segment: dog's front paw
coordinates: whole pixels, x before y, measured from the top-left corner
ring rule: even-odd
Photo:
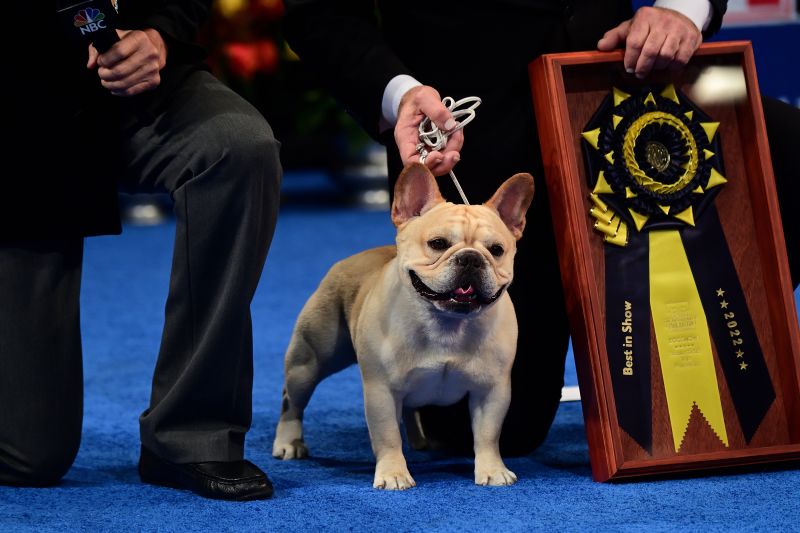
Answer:
[[[478,467],[476,464],[475,475],[475,484],[485,486],[507,486],[516,483],[517,477],[513,472],[509,470],[502,464],[489,467]]]
[[[405,465],[387,465],[383,467],[379,464],[376,468],[373,487],[377,489],[392,490],[404,490],[416,486],[416,484],[410,473]]]
[[[273,457],[285,460],[298,459],[302,459],[308,457],[308,449],[302,439],[295,439],[290,442],[280,441],[276,439],[273,445],[273,449],[272,453]]]
[[[388,490],[404,490],[416,486],[415,482],[408,471],[402,472],[391,473],[385,476],[380,476],[376,474],[373,485],[374,488]]]

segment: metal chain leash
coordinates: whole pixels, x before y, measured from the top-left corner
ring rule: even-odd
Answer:
[[[482,102],[479,97],[467,97],[457,101],[450,96],[443,98],[442,103],[451,113],[457,123],[455,127],[448,131],[440,130],[429,117],[425,117],[418,127],[420,141],[415,147],[420,156],[420,162],[424,163],[430,152],[440,150],[445,147],[450,136],[457,131],[463,128],[475,118],[476,114],[475,110]],[[470,205],[458,180],[451,169],[449,174],[464,203]]]

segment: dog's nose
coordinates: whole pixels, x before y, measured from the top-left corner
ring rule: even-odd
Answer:
[[[483,259],[480,253],[475,251],[466,251],[456,255],[455,260],[457,265],[466,269],[479,269],[483,267]]]

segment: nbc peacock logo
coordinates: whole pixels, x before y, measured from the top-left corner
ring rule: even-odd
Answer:
[[[74,17],[74,26],[80,30],[82,35],[100,30],[101,29],[107,29],[104,21],[105,16],[98,8],[88,7],[77,12]]]

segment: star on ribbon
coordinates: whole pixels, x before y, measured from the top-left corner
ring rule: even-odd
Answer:
[[[716,292],[718,297],[723,297],[725,292],[722,288],[719,288]]]
[[[743,358],[744,353],[740,348],[736,353],[736,357],[739,358]]]
[[[747,363],[743,362],[741,363],[740,364],[740,369],[742,370],[746,370],[748,365]]]
[[[728,305],[729,305],[727,301],[724,300],[720,302],[720,304],[721,308],[726,309],[727,309]]]

